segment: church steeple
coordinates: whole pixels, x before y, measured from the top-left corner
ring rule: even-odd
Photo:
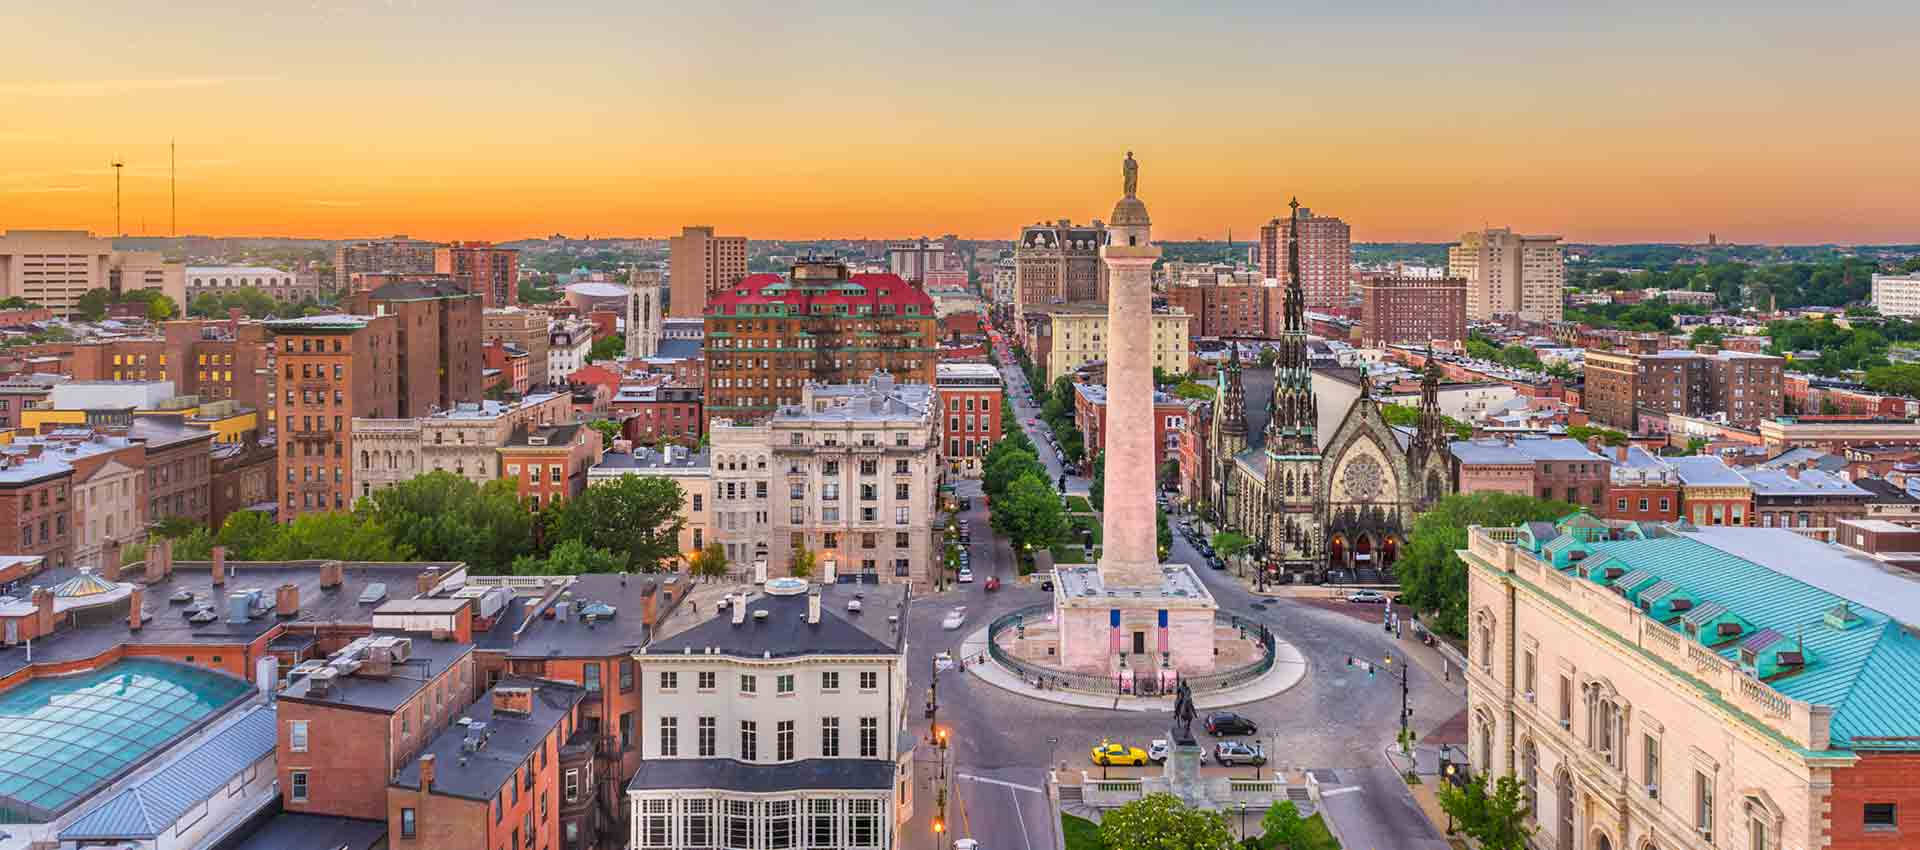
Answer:
[[[1224,383],[1220,395],[1221,399],[1218,415],[1221,419],[1221,432],[1243,444],[1247,429],[1244,389],[1237,344],[1230,342],[1229,357],[1226,365]]]
[[[1438,406],[1438,389],[1440,378],[1438,363],[1429,344],[1426,349],[1421,388],[1421,399],[1416,433],[1409,444],[1409,453],[1417,463],[1428,453],[1440,451],[1446,442],[1444,418]]]
[[[1277,358],[1274,363],[1275,387],[1266,434],[1266,446],[1270,455],[1308,455],[1317,453],[1318,445],[1315,431],[1318,414],[1306,352],[1306,329],[1304,319],[1304,297],[1299,266],[1299,202],[1295,199],[1290,202],[1291,216],[1287,245],[1288,259],[1288,278],[1285,292],[1284,321]]]

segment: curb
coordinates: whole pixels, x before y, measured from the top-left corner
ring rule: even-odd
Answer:
[[[1166,712],[1172,709],[1171,698],[1108,697],[1073,691],[1039,691],[1025,686],[1024,679],[1001,666],[987,651],[987,628],[981,628],[962,638],[960,649],[962,658],[985,652],[988,661],[984,664],[975,661],[966,668],[966,673],[1006,692],[1044,702],[1067,706],[1129,712]],[[1199,696],[1194,699],[1196,709],[1213,710],[1240,706],[1279,696],[1305,680],[1308,667],[1305,658],[1298,648],[1284,641],[1277,641],[1273,667],[1259,679],[1220,694]],[[1280,687],[1269,692],[1263,688],[1256,692],[1251,686],[1282,676],[1290,676]],[[999,675],[989,676],[981,670],[988,664]],[[1050,694],[1060,694],[1064,699],[1051,698]]]

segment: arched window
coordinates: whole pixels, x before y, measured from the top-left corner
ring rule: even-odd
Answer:
[[[361,468],[366,469],[371,467],[369,451],[363,450],[360,453],[360,464]]]
[[[1537,821],[1538,795],[1538,774],[1539,770],[1537,746],[1529,739],[1523,746],[1521,754],[1521,776],[1529,818]]]

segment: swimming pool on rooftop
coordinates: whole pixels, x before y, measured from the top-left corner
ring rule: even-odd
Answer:
[[[152,659],[129,659],[83,673],[34,679],[0,694],[0,823],[43,823],[51,820],[94,790],[196,728],[202,721],[244,699],[251,689],[249,683],[220,672]]]

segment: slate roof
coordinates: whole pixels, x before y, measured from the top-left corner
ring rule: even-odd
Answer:
[[[1870,560],[1783,529],[1710,528],[1651,539],[1595,543],[1593,558],[1608,557],[1683,587],[1703,600],[1684,619],[1701,624],[1729,613],[1754,626],[1801,639],[1814,661],[1802,671],[1767,682],[1786,697],[1834,708],[1831,728],[1833,749],[1912,748],[1920,744],[1920,713],[1911,708],[1920,703],[1920,642],[1907,634],[1907,627],[1920,624],[1920,581],[1891,573]],[[1845,631],[1826,624],[1826,615],[1845,603],[1863,620]],[[1717,650],[1722,657],[1738,664],[1738,643]]]
[[[1864,501],[1871,496],[1869,492],[1855,486],[1836,475],[1812,468],[1802,470],[1797,479],[1783,469],[1755,468],[1744,472],[1743,476],[1752,486],[1756,496],[1791,496],[1856,497]]]
[[[806,759],[778,764],[751,764],[728,759],[709,758],[705,759],[644,759],[627,790],[722,790],[748,792],[770,792],[800,790],[881,790],[891,787],[895,771],[894,762],[882,759]]]
[[[244,839],[225,850],[369,850],[384,839],[387,829],[386,821],[283,812],[267,820]]]
[[[508,654],[509,658],[587,657],[598,658],[635,650],[645,643],[648,631],[643,620],[643,604],[646,590],[655,583],[652,579],[608,573],[578,575],[568,589],[570,595],[554,601],[556,616],[552,619],[538,618],[527,624]],[[613,618],[588,624],[577,615],[577,606],[589,602],[603,602],[618,609]]]
[[[485,727],[485,746],[470,753],[463,750],[470,728],[454,723],[436,735],[420,754],[434,754],[435,764],[432,792],[481,801],[492,800],[511,777],[539,749],[568,712],[586,696],[586,689],[569,683],[521,678],[503,678],[471,705],[462,710],[459,715]],[[525,715],[495,710],[493,702],[494,691],[512,686],[533,688],[532,713]],[[391,781],[393,787],[419,789],[419,757],[411,759]]]
[[[786,657],[816,654],[861,655],[896,654],[903,640],[905,630],[887,622],[888,616],[901,614],[903,597],[886,585],[835,585],[823,593],[821,615],[817,624],[806,623],[807,595],[785,596],[756,595],[749,598],[744,622],[733,624],[730,610],[717,611],[712,618],[672,635],[656,639],[642,651],[647,654],[702,653],[711,647],[719,654],[743,658]],[[846,611],[845,602],[855,592],[863,593],[861,612]],[[763,620],[755,618],[751,612],[765,609],[770,615]]]
[[[1852,482],[1855,486],[1867,491],[1871,495],[1870,502],[1907,503],[1920,502],[1920,497],[1915,496],[1904,488],[1882,478],[1871,477],[1858,479]]]
[[[1748,486],[1747,480],[1717,457],[1709,456],[1687,456],[1667,459],[1667,463],[1679,473],[1682,483],[1689,486]]]
[[[1450,442],[1450,453],[1463,464],[1527,464],[1539,461],[1602,461],[1606,459],[1592,452],[1580,441],[1566,438],[1518,437],[1510,444],[1501,439],[1465,440]]]
[[[263,758],[273,754],[277,745],[276,711],[270,705],[256,705],[231,724],[215,732],[174,761],[137,780],[120,793],[76,819],[58,834],[62,841],[154,838],[170,830],[184,812],[220,792],[235,776]]]

